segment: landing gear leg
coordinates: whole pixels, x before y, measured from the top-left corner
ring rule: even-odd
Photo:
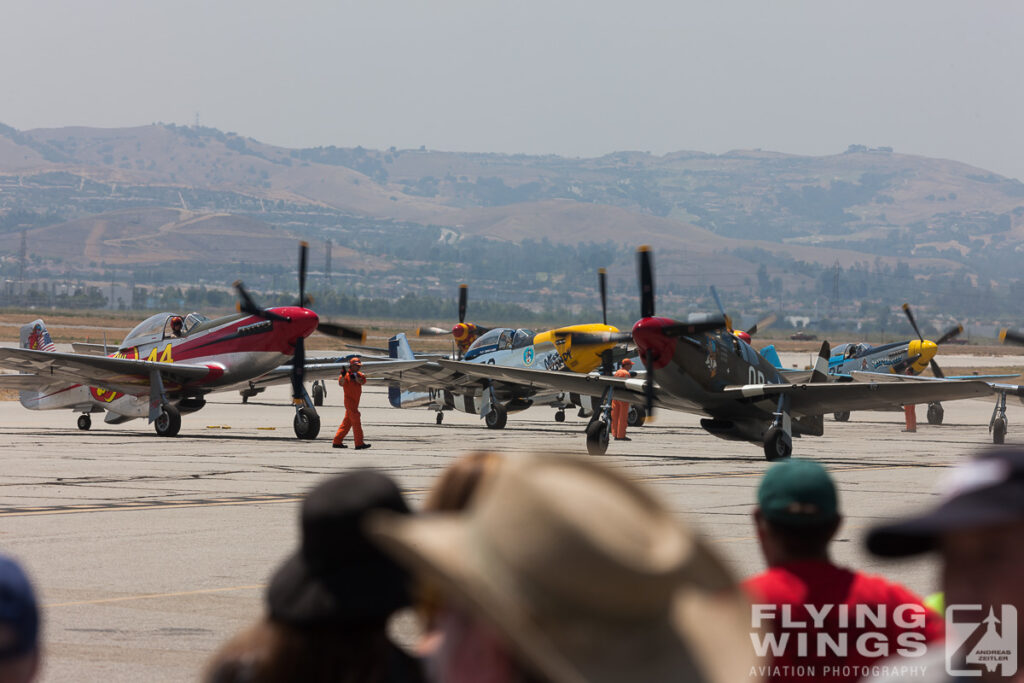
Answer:
[[[790,457],[792,452],[792,423],[789,411],[789,397],[784,395],[779,397],[777,410],[774,414],[772,423],[767,432],[764,441],[764,451],[767,460],[771,461]]]
[[[88,414],[80,415],[77,421],[77,425],[80,430],[86,431],[91,428],[91,416]]]
[[[593,455],[602,455],[606,453],[608,446],[610,434],[612,395],[613,389],[609,386],[603,394],[601,408],[593,416],[586,429],[586,439],[588,454]]]
[[[989,429],[992,434],[993,443],[1003,445],[1008,428],[1008,421],[1006,415],[1006,392],[1000,392],[997,396],[996,402],[990,422]]]
[[[929,425],[941,425],[944,417],[944,410],[940,402],[933,402],[928,404],[927,413],[927,420]]]
[[[492,383],[488,382],[482,399],[480,416],[484,418],[486,426],[491,429],[502,429],[506,426],[507,420],[507,412],[503,406],[497,401],[494,391]]]
[[[833,414],[834,419],[839,422],[845,422],[849,421],[850,417],[850,411],[840,411]]]

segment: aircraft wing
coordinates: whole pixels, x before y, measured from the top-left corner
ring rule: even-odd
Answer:
[[[72,342],[71,346],[75,353],[86,355],[101,356],[106,356],[110,353],[117,350],[117,345],[107,346],[109,345],[83,342]]]
[[[159,371],[167,389],[172,392],[175,385],[181,385],[200,380],[210,375],[211,369],[207,366],[182,363],[162,363],[158,362],[16,348],[0,348],[0,367],[11,369],[45,378],[48,383],[65,382],[103,388],[124,393],[137,394],[149,392],[151,372]]]
[[[362,371],[371,379],[401,380],[402,376],[423,365],[426,361],[418,360],[399,360],[384,359],[363,361],[361,365]],[[326,379],[337,379],[342,370],[348,368],[348,361],[343,362],[308,362],[305,366],[304,376],[306,380]],[[283,365],[247,383],[255,387],[267,386],[291,382],[292,365]]]
[[[781,395],[789,394],[791,402],[791,412],[798,416],[814,416],[833,412],[875,409],[902,405],[990,396],[994,390],[988,382],[973,380],[937,380],[920,382],[908,382],[890,381],[809,383],[799,384],[764,384],[727,387],[721,392],[723,398],[752,402],[763,400],[774,401]]]
[[[0,374],[0,389],[21,390],[35,390],[55,383],[53,380],[43,376],[32,374]]]
[[[560,371],[554,371],[502,366],[449,360],[441,360],[437,362],[443,367],[476,379],[490,379],[531,388],[576,393],[593,396],[601,396],[606,388],[611,387],[618,391],[614,395],[615,399],[643,405],[647,402],[644,394],[645,378],[622,378],[600,375],[596,373],[585,374]],[[673,408],[673,400],[663,392],[655,391],[655,406]]]

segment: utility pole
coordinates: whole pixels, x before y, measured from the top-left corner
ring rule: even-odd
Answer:
[[[838,317],[839,289],[840,273],[841,271],[839,262],[836,260],[833,267],[833,286],[831,308],[831,313],[830,317],[834,319]]]
[[[25,273],[27,265],[27,230],[23,228],[21,235],[21,240],[19,256],[19,303],[24,303],[24,287]]]

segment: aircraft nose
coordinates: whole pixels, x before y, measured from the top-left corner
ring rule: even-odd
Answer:
[[[938,350],[938,346],[934,341],[926,340],[922,340],[920,351],[922,357],[921,360],[925,362],[930,361]]]
[[[319,323],[319,317],[314,311],[304,308],[298,308],[296,314],[291,318],[298,328],[301,337],[307,337],[315,331]]]
[[[665,367],[674,355],[676,340],[667,336],[664,330],[665,326],[674,323],[670,319],[658,317],[648,317],[640,320],[635,323],[632,330],[632,335],[641,352],[641,358],[646,365],[650,359],[656,369]]]

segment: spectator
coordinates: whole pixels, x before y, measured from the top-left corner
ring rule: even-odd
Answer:
[[[916,660],[908,658],[906,663],[927,669],[924,676],[903,680],[926,681],[949,681],[960,680],[1017,682],[1024,681],[1024,670],[1020,666],[1024,650],[1024,582],[1021,578],[1024,554],[1024,449],[997,447],[955,469],[944,483],[944,501],[929,512],[873,529],[867,536],[867,547],[874,554],[889,557],[905,557],[937,550],[942,560],[942,579],[948,625],[952,630],[950,642],[964,642],[964,647],[951,653],[948,672],[941,649]],[[1016,626],[1016,639],[990,648],[1014,653],[1014,663],[990,659],[991,670],[979,661],[977,650],[986,648],[992,625],[987,623],[990,614],[999,621],[999,632],[1009,634]],[[967,633],[981,637],[966,638]],[[1015,618],[1016,624],[1005,622]]]
[[[39,635],[40,617],[33,589],[27,577],[19,565],[9,558],[0,555],[0,680],[4,683],[26,683],[35,679],[40,665]]]
[[[302,546],[276,572],[266,592],[268,612],[263,620],[225,645],[210,664],[206,680],[212,683],[274,683],[288,681],[374,683],[423,680],[417,663],[392,644],[386,633],[386,623],[391,613],[410,603],[406,574],[367,539],[363,532],[363,519],[370,510],[383,509],[402,516],[410,512],[396,485],[385,475],[364,469],[330,479],[313,489],[302,503]]]
[[[926,644],[944,636],[941,618],[923,605],[921,599],[900,585],[833,564],[827,550],[841,523],[836,488],[832,478],[819,463],[808,460],[793,460],[773,465],[765,474],[758,489],[754,523],[768,570],[747,580],[744,584],[754,603],[753,622],[769,628],[774,641],[783,644],[774,651],[761,649],[774,657],[769,669],[769,682],[807,682],[820,678],[833,683],[854,682],[863,676],[864,668],[896,653],[898,648],[915,648],[923,652]],[[843,618],[843,614],[855,614],[860,605],[879,617],[872,621]],[[846,641],[845,647],[833,649],[823,645],[822,633],[834,642]],[[859,639],[872,631],[883,635],[869,643]],[[803,653],[798,645],[803,635],[809,644]]]
[[[423,507],[423,512],[455,512],[466,508],[483,481],[491,477],[503,461],[503,457],[497,453],[480,451],[471,453],[458,459],[443,471],[428,494]]]
[[[438,680],[453,683],[488,681],[612,682],[752,681],[748,608],[728,571],[700,538],[643,489],[615,473],[584,460],[553,456],[524,458],[502,464],[487,485],[486,492],[463,512],[408,518],[381,513],[370,520],[371,534],[414,571],[443,587],[445,600],[439,619],[444,641],[431,663]]]

